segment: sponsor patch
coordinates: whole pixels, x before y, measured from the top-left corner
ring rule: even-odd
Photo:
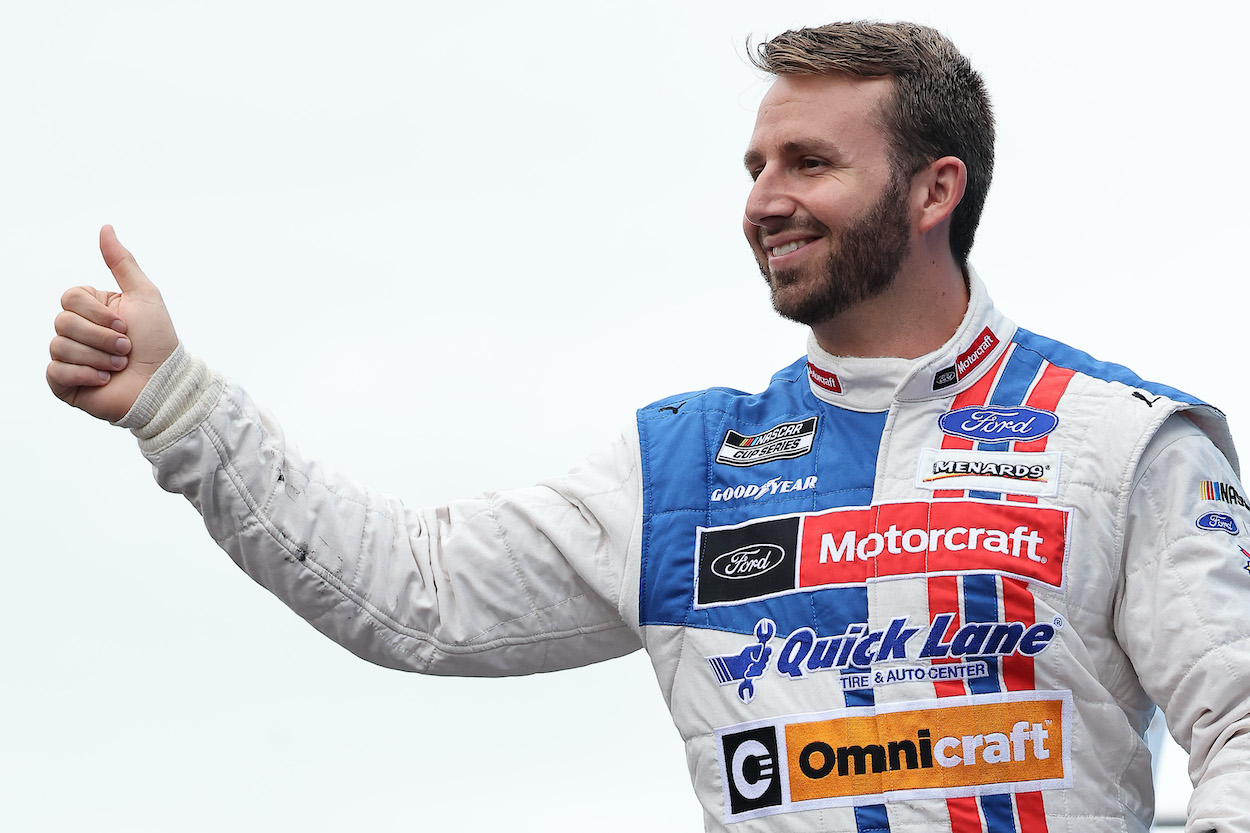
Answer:
[[[712,502],[724,502],[749,499],[758,500],[767,496],[813,490],[817,484],[818,477],[814,475],[793,480],[777,477],[771,479],[761,484],[741,484],[731,487],[717,488],[713,490],[710,497]]]
[[[1072,511],[1066,508],[972,500],[894,503],[758,519],[727,527],[697,528],[695,607],[734,604],[782,594],[917,576],[992,573],[1063,588]]]
[[[1198,518],[1195,523],[1198,529],[1213,531],[1222,531],[1232,535],[1238,535],[1239,529],[1235,521],[1230,515],[1214,512],[1208,512]]]
[[[990,355],[999,344],[999,340],[988,326],[977,337],[969,348],[957,357],[955,364],[939,371],[935,375],[933,383],[933,390],[939,390],[952,385],[964,378],[976,368],[984,359]]]
[[[716,457],[718,463],[739,467],[745,467],[778,460],[801,457],[811,451],[818,425],[818,416],[813,416],[802,420],[782,423],[756,435],[744,435],[732,430],[727,431]]]
[[[938,418],[939,426],[945,434],[975,441],[1003,442],[1008,441],[1032,441],[1048,435],[1058,426],[1058,418],[1054,413],[1027,406],[1006,407],[986,406],[972,406],[947,412]]]
[[[706,658],[721,687],[738,683],[737,696],[746,704],[754,698],[756,683],[770,667],[770,657],[777,657],[771,668],[782,678],[803,679],[820,672],[839,672],[842,690],[862,689],[905,682],[973,679],[990,675],[985,659],[1012,656],[1034,657],[1048,648],[1063,625],[1062,619],[1030,624],[1019,622],[970,622],[955,627],[955,614],[943,613],[913,625],[908,617],[894,618],[885,629],[870,630],[866,623],[850,624],[842,635],[821,637],[811,628],[798,628],[775,650],[770,644],[777,631],[772,619],[760,619],[754,630],[755,640],[736,654]],[[928,664],[934,660],[961,660],[950,664]]]
[[[1247,563],[1243,568],[1248,572],[1250,572],[1250,551],[1248,551],[1243,547],[1238,546],[1242,555],[1247,558]]]
[[[1042,496],[1053,496],[1057,494],[1061,460],[1059,452],[1019,453],[937,449],[926,448],[922,451],[916,474],[916,488],[929,490],[946,489],[959,489],[983,490]]]
[[[837,375],[828,371],[824,371],[809,361],[807,367],[809,377],[812,382],[822,389],[835,394],[842,395],[844,392],[839,379]]]
[[[854,708],[742,724],[716,729],[724,794],[724,822],[729,823],[776,814],[865,803],[868,798],[899,800],[972,796],[992,791],[1009,793],[1071,788],[1072,784],[1071,745],[1073,702],[1069,691],[1023,691],[961,697]]]
[[[1233,485],[1221,482],[1204,480],[1200,482],[1200,499],[1220,501],[1245,508],[1250,510],[1250,506]]]

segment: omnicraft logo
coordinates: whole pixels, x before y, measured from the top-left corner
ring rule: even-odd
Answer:
[[[727,430],[715,459],[719,463],[739,467],[751,466],[776,460],[797,458],[811,452],[818,423],[818,417],[813,416],[802,420],[782,423],[756,435],[745,435],[733,430]]]
[[[775,814],[862,803],[864,798],[889,795],[891,799],[963,797],[983,793],[988,786],[1003,792],[1021,792],[1072,787],[1070,736],[1073,709],[1071,693],[1030,691],[951,698],[936,705],[931,701],[884,705],[745,724],[717,730],[725,795],[726,823]]]
[[[916,487],[933,491],[938,489],[981,490],[1040,496],[1053,496],[1057,494],[1061,458],[1059,452],[991,452],[926,448],[922,451],[917,469]]]
[[[984,572],[1024,579],[1062,589],[1070,537],[1071,509],[968,499],[943,501],[896,503],[760,519],[733,526],[698,529],[695,608],[736,603],[789,593],[925,575],[949,575]],[[737,578],[731,580],[721,565],[734,562]]]

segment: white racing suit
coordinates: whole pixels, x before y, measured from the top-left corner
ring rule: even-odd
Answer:
[[[565,476],[528,488],[422,510],[363,488],[296,454],[276,425],[245,393],[178,348],[121,424],[134,429],[161,485],[192,500],[213,536],[242,568],[329,637],[376,664],[426,673],[465,675],[524,674],[586,664],[645,647],[681,735],[708,830],[1076,833],[1146,830],[1152,813],[1151,766],[1142,734],[1157,702],[1178,742],[1191,752],[1191,830],[1250,831],[1250,517],[1224,420],[1207,405],[1017,327],[998,312],[974,276],[969,309],[957,333],[940,349],[917,360],[834,358],[815,345],[757,396],[717,388],[648,405],[618,443]]]

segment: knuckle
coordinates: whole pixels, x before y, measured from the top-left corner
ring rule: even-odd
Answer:
[[[63,311],[58,313],[54,320],[54,327],[56,332],[60,335],[66,335],[68,331],[72,328],[74,321],[79,316],[68,311]]]

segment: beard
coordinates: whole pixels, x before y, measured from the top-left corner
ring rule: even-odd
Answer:
[[[826,322],[861,302],[879,296],[891,286],[910,250],[910,224],[903,184],[898,177],[893,177],[877,202],[862,212],[836,237],[827,226],[812,218],[773,231],[808,231],[835,242],[835,246],[822,265],[769,271],[766,253],[756,252],[760,270],[771,289],[774,309],[783,317],[811,327]]]

